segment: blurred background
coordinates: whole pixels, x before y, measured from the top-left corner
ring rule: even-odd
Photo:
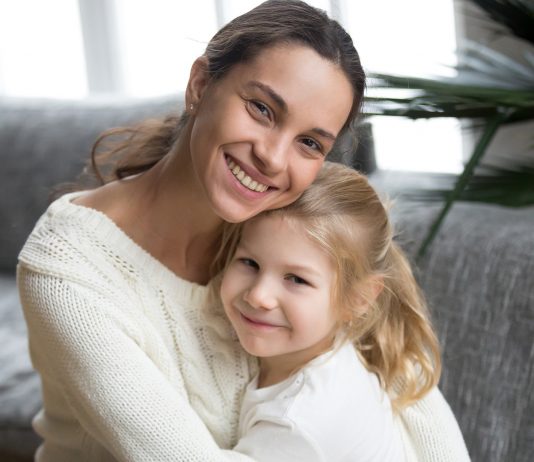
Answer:
[[[175,94],[185,89],[191,64],[203,51],[211,36],[227,21],[261,3],[255,0],[197,0],[190,2],[165,0],[0,0],[0,96],[76,99],[109,97],[144,98]],[[414,75],[451,75],[456,61],[455,51],[463,28],[464,18],[453,0],[319,0],[307,2],[325,10],[342,24],[351,35],[367,71]],[[400,118],[375,117],[373,121],[373,134],[378,167],[390,169],[456,173],[462,170],[462,141],[459,120],[446,118],[413,121]]]

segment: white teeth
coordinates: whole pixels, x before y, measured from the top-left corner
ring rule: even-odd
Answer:
[[[245,174],[245,173],[236,163],[229,159],[227,163],[229,168],[232,172],[235,177],[247,188],[257,192],[263,192],[267,190],[268,186],[260,183],[254,180],[249,176]]]

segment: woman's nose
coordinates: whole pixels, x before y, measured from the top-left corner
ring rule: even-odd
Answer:
[[[260,277],[255,280],[245,292],[244,299],[249,305],[256,309],[270,310],[276,308],[278,304],[276,298],[275,291],[273,285],[268,281],[266,277]]]
[[[282,172],[287,168],[290,152],[291,142],[285,135],[278,133],[271,133],[269,136],[255,143],[254,148],[254,158],[257,164],[256,167],[264,173],[272,175]]]

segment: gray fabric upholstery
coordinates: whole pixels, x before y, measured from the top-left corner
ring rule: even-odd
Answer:
[[[25,324],[23,320],[22,312],[19,308],[18,295],[15,284],[14,276],[0,276],[0,340],[2,347],[0,351],[0,460],[5,461],[8,456],[13,459],[17,456],[31,458],[39,439],[30,428],[29,423],[41,406],[40,385],[38,376],[33,372],[27,350],[27,341]]]
[[[455,204],[426,257],[417,266],[417,277],[427,296],[443,348],[443,374],[441,386],[457,417],[474,461],[506,461],[523,462],[532,461],[534,453],[534,318],[534,208],[508,209],[492,205]],[[414,204],[403,204],[400,211],[395,213],[400,233],[399,239],[412,255],[438,210],[437,206]]]
[[[127,125],[138,122],[149,117],[157,117],[182,108],[182,96],[147,100],[109,100],[80,102],[48,100],[0,99],[0,346],[0,454],[1,462],[31,460],[40,440],[31,427],[31,420],[41,406],[40,383],[38,376],[32,369],[28,352],[26,331],[15,283],[15,269],[18,253],[36,221],[48,205],[51,188],[61,183],[74,180],[80,172],[99,133],[108,128]]]
[[[24,241],[48,203],[50,188],[60,183],[73,180],[80,172],[99,133],[108,128],[134,123],[149,117],[164,114],[178,108],[178,97],[145,101],[128,100],[79,102],[13,99],[0,99],[0,155],[2,172],[0,186],[0,269],[9,270],[14,268],[17,256]]]

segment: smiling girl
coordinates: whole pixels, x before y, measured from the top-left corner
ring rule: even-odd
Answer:
[[[347,167],[327,163],[315,181],[295,203],[281,209],[265,212],[236,227],[229,227],[230,256],[220,283],[220,294],[224,309],[244,349],[259,359],[259,371],[248,385],[240,414],[239,441],[235,449],[259,461],[354,462],[400,462],[405,461],[461,462],[469,459],[459,428],[448,406],[436,389],[441,366],[439,348],[424,301],[405,257],[393,239],[393,231],[383,204],[365,178]]]

